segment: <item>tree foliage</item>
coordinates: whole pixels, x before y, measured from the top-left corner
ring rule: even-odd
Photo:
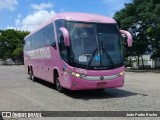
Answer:
[[[121,29],[123,29],[127,30],[131,32],[133,36],[133,46],[130,50],[128,47],[125,47],[126,51],[126,57],[130,56],[130,55],[134,56],[138,56],[138,58],[144,54],[152,54],[153,58],[155,58],[160,57],[160,0],[133,0],[132,3],[125,4],[125,8],[116,13],[114,17],[118,22],[119,25]]]
[[[10,29],[6,30],[0,30],[0,59],[7,60],[5,59],[12,58],[14,60],[22,60],[23,56],[23,41],[25,36],[29,34],[29,32],[27,31],[22,31]]]

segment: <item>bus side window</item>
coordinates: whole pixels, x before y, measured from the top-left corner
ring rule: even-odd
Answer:
[[[64,44],[64,38],[62,32],[60,31],[59,37],[60,43],[59,41],[59,46],[62,57],[66,60],[67,60],[67,49],[65,45]]]
[[[45,47],[46,45],[46,36],[47,38],[46,32],[46,28],[43,28],[42,31],[42,36],[40,44],[41,47]]]
[[[54,31],[53,23],[52,23],[48,25],[47,28],[47,41],[46,39],[47,45],[50,45],[56,49],[56,44],[55,40]]]
[[[32,48],[32,36],[30,36],[27,42],[28,50],[31,50]]]
[[[63,35],[61,30],[60,32],[60,28],[63,27],[65,27],[65,23],[64,20],[58,20],[54,23],[56,23],[56,28],[57,38],[59,46],[60,53],[62,58],[64,58],[67,62],[67,48],[64,44],[64,40]]]
[[[24,41],[24,48],[26,51],[29,50],[29,38],[26,38]]]

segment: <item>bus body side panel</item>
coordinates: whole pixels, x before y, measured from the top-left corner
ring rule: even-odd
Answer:
[[[58,64],[56,63],[60,60],[59,56],[59,52],[58,54],[57,50],[50,46],[49,48],[49,46],[47,47],[41,48],[25,52],[24,54],[25,58],[25,68],[27,72],[28,68],[28,64],[30,67],[31,65],[33,70],[34,76],[39,78],[53,83],[53,71],[55,67],[59,68]]]
[[[40,70],[41,71],[37,70],[37,76],[42,76],[40,78],[47,81],[51,82],[53,82],[53,80],[51,81],[51,80],[53,77],[52,78],[53,74],[53,70],[52,65],[55,61],[54,55],[53,57],[51,54],[51,49],[52,51],[51,47],[47,47],[48,49],[49,50],[45,53],[46,55],[45,54],[46,57],[41,60],[41,63],[40,61],[38,65],[40,66]],[[55,50],[54,53],[56,54]]]

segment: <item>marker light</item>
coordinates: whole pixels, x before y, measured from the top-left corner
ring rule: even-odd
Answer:
[[[125,74],[125,71],[123,71],[118,74],[121,76]]]

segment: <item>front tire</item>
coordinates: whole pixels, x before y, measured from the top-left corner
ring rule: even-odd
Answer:
[[[55,85],[56,83],[56,88],[58,92],[63,93],[64,92],[64,88],[60,85],[59,77],[57,77],[55,81],[56,82]]]

